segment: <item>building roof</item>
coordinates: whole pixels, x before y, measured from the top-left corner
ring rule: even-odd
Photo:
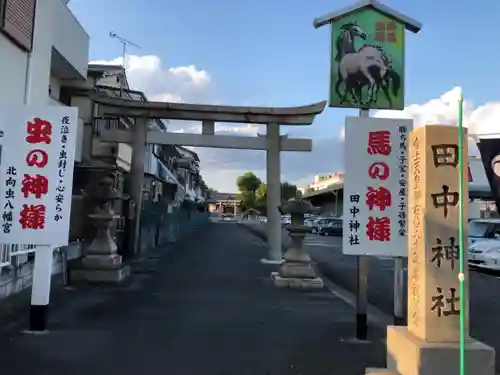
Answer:
[[[182,153],[188,154],[194,158],[195,160],[195,161],[199,162],[200,161],[199,157],[197,153],[185,147],[180,145],[176,145],[177,150]]]
[[[236,193],[224,193],[216,192],[215,194],[214,192],[212,199],[213,199],[217,201],[237,200],[238,200],[237,195]]]
[[[249,208],[249,209],[243,212],[243,215],[255,213],[256,214],[260,214],[260,210],[259,212],[258,210],[253,208]]]
[[[405,15],[394,10],[376,0],[361,0],[361,1],[335,12],[330,13],[315,19],[312,25],[316,28],[320,27],[340,19],[352,13],[366,8],[370,8],[388,16],[405,25],[406,29],[414,33],[418,33],[422,27],[421,23]]]
[[[88,64],[88,71],[89,75],[97,75],[101,74],[101,75],[107,72],[120,72],[124,73],[124,67],[121,65],[117,65],[97,64]]]

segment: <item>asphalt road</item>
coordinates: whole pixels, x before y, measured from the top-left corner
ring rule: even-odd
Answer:
[[[495,348],[497,355],[497,372],[500,372],[500,318],[500,276],[471,270],[470,275],[470,328],[472,337]],[[324,275],[336,284],[351,292],[355,292],[356,286],[356,257],[342,254],[341,237],[325,237],[311,234],[306,237],[305,242],[306,249]],[[393,315],[393,259],[370,257],[370,270],[368,278],[368,297],[369,303],[388,315]],[[287,238],[284,234],[283,239],[286,244]],[[405,291],[406,289],[406,276],[405,278]],[[404,305],[406,311],[406,299]]]
[[[363,374],[366,367],[380,367],[384,365],[386,353],[382,329],[375,327],[369,334],[377,339],[362,345],[350,339],[355,326],[352,307],[324,289],[305,292],[276,288],[268,274],[274,267],[263,266],[259,261],[267,253],[267,247],[248,231],[232,223],[224,224],[210,224],[185,236],[172,247],[159,248],[144,254],[142,260],[132,263],[132,274],[129,280],[119,285],[94,287],[82,296],[80,287],[76,287],[59,306],[52,304],[49,325],[52,331],[47,335],[20,335],[16,332],[0,332],[0,361],[3,365],[1,374],[32,375],[109,375],[114,373],[122,375],[155,374],[191,375],[195,374],[210,375],[299,375]]]

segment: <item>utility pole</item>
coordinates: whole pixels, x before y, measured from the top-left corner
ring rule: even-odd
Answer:
[[[141,48],[140,46],[126,39],[121,37],[115,33],[114,32],[110,32],[110,37],[113,38],[117,39],[122,45],[122,65],[125,75],[126,62],[126,58],[127,46],[131,46],[135,47],[139,49]],[[120,97],[122,97],[123,91],[123,82],[122,80],[120,87]]]

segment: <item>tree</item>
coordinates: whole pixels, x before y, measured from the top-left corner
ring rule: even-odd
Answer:
[[[256,191],[256,195],[255,199],[256,207],[254,207],[260,211],[260,212],[265,213],[266,211],[267,188],[267,185],[263,183],[261,183]]]
[[[253,208],[263,213],[266,212],[267,189],[267,185],[260,180],[253,172],[248,172],[238,178],[236,182],[239,192],[238,197],[242,203],[242,207],[246,210]],[[281,197],[282,201],[286,201],[295,197],[297,189],[296,186],[285,181],[281,183]]]
[[[260,179],[252,172],[247,172],[243,175],[238,177],[236,182],[239,192],[238,197],[241,201],[242,209],[247,210],[251,208],[256,208],[256,191],[262,183]]]
[[[262,182],[253,172],[247,172],[243,175],[238,177],[237,181],[236,182],[239,192],[243,193],[246,192],[250,192],[255,195],[255,192],[259,187]]]
[[[207,187],[206,192],[206,194],[207,198],[212,199],[215,197],[218,192],[214,189]]]
[[[281,197],[282,201],[286,201],[295,197],[296,195],[297,190],[297,186],[289,183],[285,181],[286,182],[281,183]]]

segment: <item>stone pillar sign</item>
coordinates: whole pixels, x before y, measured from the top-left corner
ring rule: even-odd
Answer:
[[[458,128],[453,126],[435,126],[418,127],[410,136],[409,173],[409,204],[408,247],[409,251],[408,274],[408,330],[417,337],[428,342],[459,342],[460,336],[459,256],[459,203],[458,136]],[[468,197],[468,180],[464,178],[463,195]],[[464,217],[468,217],[467,212],[468,198],[464,202]],[[464,243],[467,243],[467,227],[464,228]],[[468,301],[466,301],[466,319],[468,323]],[[468,281],[468,271],[467,266],[464,271]],[[465,176],[467,175],[467,164],[464,164]],[[467,153],[464,149],[464,160],[467,160]],[[467,144],[466,135],[463,144]]]
[[[459,257],[459,171],[458,144],[459,130],[456,126],[430,125],[412,130],[409,141],[408,232],[408,327],[387,326],[387,374],[416,375],[459,375],[460,321]],[[469,337],[468,318],[469,303],[468,290],[468,268],[464,269],[465,284],[466,346],[466,374],[483,375],[495,375],[495,356],[494,349]],[[467,218],[468,190],[468,180],[464,178],[463,192],[464,218]],[[463,232],[464,253],[467,254],[467,222],[465,221]],[[463,160],[467,160],[467,135],[465,130],[462,136],[465,147]],[[367,369],[367,374],[378,374],[381,370]],[[467,163],[464,163],[464,176],[467,176]]]

